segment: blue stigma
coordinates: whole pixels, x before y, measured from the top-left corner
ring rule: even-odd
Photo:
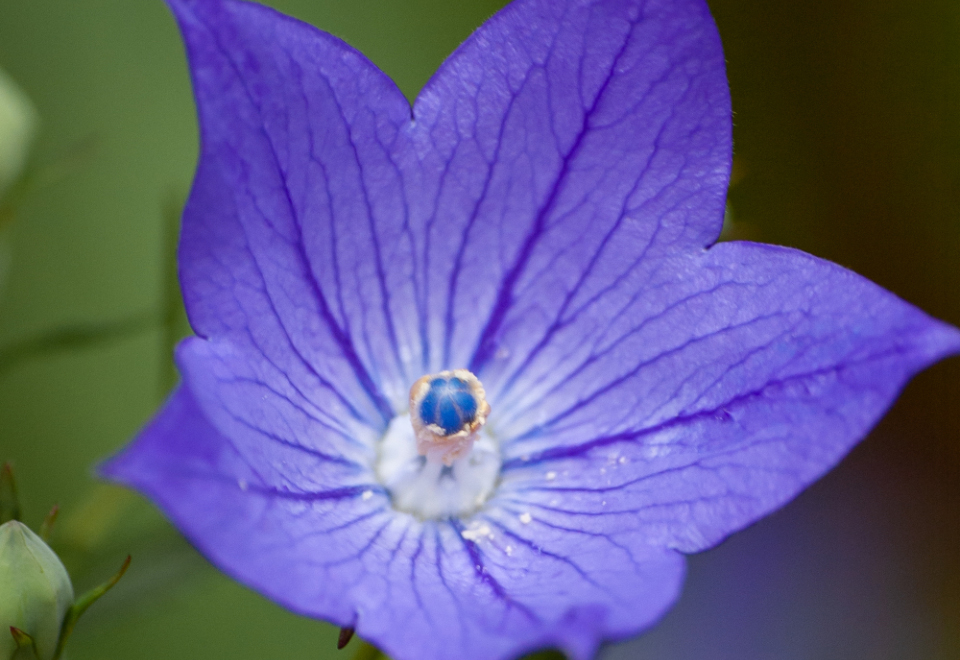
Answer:
[[[429,388],[420,405],[420,418],[425,425],[436,425],[443,429],[445,435],[450,435],[456,433],[475,420],[478,407],[478,403],[466,381],[460,378],[435,378],[430,383]]]

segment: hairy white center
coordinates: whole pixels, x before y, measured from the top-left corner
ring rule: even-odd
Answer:
[[[447,467],[441,462],[431,461],[418,453],[416,438],[409,414],[402,414],[392,420],[380,444],[376,468],[377,479],[390,491],[394,507],[423,519],[440,519],[467,515],[479,509],[495,490],[501,465],[498,443],[484,429],[480,430],[470,452]]]

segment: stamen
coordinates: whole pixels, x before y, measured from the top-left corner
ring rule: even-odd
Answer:
[[[432,462],[441,462],[447,466],[469,453],[477,437],[476,433],[484,424],[490,411],[482,384],[469,370],[458,369],[424,376],[414,383],[410,391],[410,415],[416,438],[418,453]]]

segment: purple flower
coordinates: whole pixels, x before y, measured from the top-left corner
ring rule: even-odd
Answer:
[[[184,219],[180,252],[182,289],[196,336],[179,346],[183,384],[134,443],[102,469],[107,476],[146,493],[219,568],[294,611],[349,626],[397,659],[504,659],[541,646],[558,646],[574,658],[589,658],[603,639],[626,637],[651,625],[677,599],[687,553],[703,550],[780,506],[837,462],[873,425],[912,374],[960,348],[960,334],[849,271],[794,250],[750,243],[714,243],[719,235],[731,155],[731,111],[719,37],[703,0],[518,0],[487,22],[442,66],[411,108],[396,86],[361,54],[329,35],[257,5],[221,0],[169,0],[187,44],[200,118],[202,153]]]

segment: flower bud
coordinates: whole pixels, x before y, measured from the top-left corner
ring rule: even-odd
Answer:
[[[0,660],[13,659],[18,647],[10,631],[11,626],[17,628],[31,637],[35,643],[39,660],[50,660],[55,652],[63,620],[74,599],[73,589],[67,572],[57,556],[41,539],[25,525],[15,520],[0,525]]]
[[[29,148],[36,129],[36,113],[31,102],[7,74],[0,69],[0,197],[19,175],[26,161]]]

